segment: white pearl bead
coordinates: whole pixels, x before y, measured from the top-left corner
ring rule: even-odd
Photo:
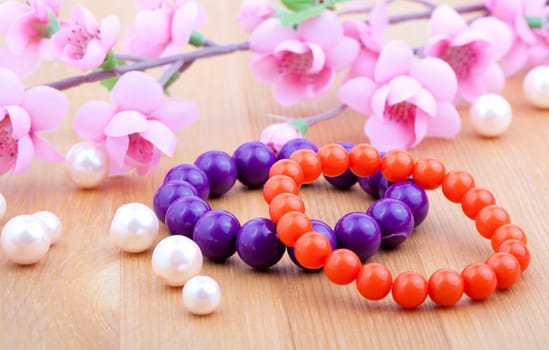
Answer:
[[[545,109],[549,108],[549,66],[539,66],[534,68],[527,73],[523,81],[523,91],[527,100],[534,106],[538,108]]]
[[[137,253],[142,252],[152,247],[159,233],[159,223],[157,218],[152,209],[145,205],[140,203],[131,203],[120,206],[117,210],[112,221],[110,229],[110,235],[113,242],[117,247],[126,252],[133,253]]]
[[[9,220],[3,228],[0,241],[1,247],[8,259],[18,264],[25,265],[33,264],[39,262],[46,254],[50,246],[50,237],[43,224],[36,218],[30,215],[20,215]]]
[[[203,261],[203,257],[199,247],[196,243],[187,237],[180,235],[174,235],[165,238],[158,243],[153,252],[152,257],[152,264],[153,272],[167,284],[170,286],[182,286],[191,278],[199,274],[201,270]]]
[[[44,227],[48,233],[50,237],[50,241],[51,245],[57,243],[61,237],[62,229],[62,225],[58,217],[54,213],[47,211],[40,211],[33,214],[34,217],[41,221]]]
[[[487,94],[481,96],[475,100],[470,109],[470,117],[474,130],[479,134],[486,137],[493,137],[501,135],[507,130],[510,125],[512,117],[512,110],[510,104],[501,96],[494,94]]]
[[[206,276],[195,276],[188,281],[185,285],[182,292],[183,302],[184,305],[187,310],[194,314],[201,315],[206,315],[215,311],[219,306],[221,298],[220,288],[217,282],[213,278]]]
[[[6,213],[7,209],[7,203],[4,196],[0,193],[0,219],[1,221],[4,217]]]
[[[92,143],[82,142],[71,147],[65,158],[65,165],[66,171],[70,179],[78,186],[82,188],[94,188],[101,184],[108,176],[108,159],[105,150],[100,146]]]

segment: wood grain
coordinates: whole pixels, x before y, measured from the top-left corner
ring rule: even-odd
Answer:
[[[36,160],[30,170],[19,177],[5,176],[0,179],[0,189],[10,205],[5,220],[15,215],[49,209],[59,215],[65,228],[62,241],[51,249],[46,259],[33,267],[18,267],[0,255],[0,349],[350,349],[359,348],[432,349],[543,349],[549,347],[549,250],[547,201],[549,197],[549,113],[532,109],[521,95],[521,75],[509,81],[504,93],[514,107],[514,120],[508,133],[497,139],[482,139],[474,135],[463,108],[463,129],[455,140],[427,140],[411,152],[416,156],[433,155],[443,160],[450,169],[467,169],[476,177],[477,183],[492,190],[500,204],[507,208],[513,220],[527,231],[533,264],[512,291],[500,292],[483,303],[474,303],[465,298],[455,308],[441,309],[428,302],[417,311],[402,311],[389,299],[378,303],[364,301],[352,286],[341,287],[330,284],[322,274],[302,273],[286,257],[267,273],[250,270],[235,256],[222,265],[206,262],[202,273],[215,277],[223,290],[221,310],[208,317],[194,317],[183,310],[180,288],[167,288],[151,274],[150,251],[139,255],[120,254],[108,240],[108,229],[116,207],[131,201],[149,204],[166,171],[175,164],[193,161],[201,152],[216,148],[231,153],[240,143],[257,138],[261,130],[270,123],[267,113],[304,117],[330,109],[338,103],[335,89],[323,99],[289,108],[280,107],[272,99],[269,86],[257,82],[249,69],[249,54],[240,53],[198,62],[173,86],[172,94],[192,100],[200,106],[201,118],[180,133],[175,159],[164,159],[157,171],[143,179],[133,175],[115,178],[95,191],[80,191],[66,181],[62,165],[49,165]],[[439,190],[429,194],[432,206],[427,221],[418,228],[410,240],[395,251],[378,253],[373,259],[389,265],[394,274],[411,269],[427,275],[442,266],[461,270],[467,263],[484,260],[491,252],[489,243],[476,235],[473,223],[464,217],[459,207],[445,201]],[[365,210],[372,201],[357,188],[339,193],[321,181],[302,191],[310,215],[333,224],[347,211]],[[218,43],[236,42],[247,37],[235,24],[239,1],[201,1],[210,16],[203,32]],[[363,116],[347,110],[341,117],[311,128],[308,137],[318,144],[337,141],[364,142]],[[246,190],[238,185],[225,197],[211,201],[212,207],[229,209],[243,221],[268,214],[259,192]],[[89,99],[108,99],[108,93],[98,86],[92,85],[68,91],[71,107],[63,129],[47,137],[63,152],[78,140],[69,125],[80,104]],[[130,0],[106,1],[82,1],[99,17],[116,12],[126,29],[134,15]],[[29,86],[78,73],[64,66],[46,63],[35,77],[27,81]],[[411,27],[417,35],[409,40],[420,42],[426,31],[425,23],[391,29],[391,36],[406,38]],[[67,0],[63,11],[65,15],[76,1]]]

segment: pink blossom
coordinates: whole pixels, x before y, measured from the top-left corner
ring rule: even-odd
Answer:
[[[166,50],[172,50],[187,45],[190,39],[192,32],[204,24],[206,20],[206,13],[201,6],[194,1],[188,0],[135,0],[134,2],[138,11],[133,25],[130,29],[124,41],[123,45],[129,52],[149,58],[154,58],[162,56]]]
[[[267,19],[274,15],[276,11],[269,1],[265,0],[244,0],[241,6],[239,14],[237,20],[240,26],[247,32],[251,32],[260,24]]]
[[[135,168],[139,175],[145,175],[156,167],[162,154],[172,156],[175,149],[176,139],[175,132],[191,123],[198,116],[198,108],[191,102],[177,98],[165,98],[162,88],[154,78],[142,72],[129,72],[122,76],[111,91],[111,104],[101,101],[89,101],[80,108],[75,117],[73,124],[73,128],[81,138],[104,145],[110,160],[110,175],[118,175]]]
[[[493,17],[476,19],[469,27],[463,18],[452,8],[446,5],[441,5],[436,8],[431,18],[431,35],[424,48],[424,52],[427,57],[437,57],[447,62],[453,69],[458,79],[458,95],[469,101],[473,101],[479,96],[483,94],[500,91],[504,87],[505,79],[503,71],[497,61],[503,57],[510,48],[512,35],[509,26],[503,22]]]
[[[282,146],[292,139],[301,138],[304,136],[301,133],[296,127],[291,125],[288,123],[276,123],[270,125],[261,132],[260,138],[260,142],[264,143],[270,147],[276,152],[278,152]]]
[[[384,151],[395,148],[403,148],[414,147],[427,136],[444,137],[450,138],[456,135],[460,128],[460,117],[453,103],[457,90],[457,79],[449,64],[437,58],[427,58],[420,60],[415,60],[411,49],[405,42],[391,41],[383,48],[376,66],[373,79],[362,77],[351,79],[344,83],[339,91],[339,97],[342,102],[358,112],[370,116],[365,125],[365,131],[373,145]]]
[[[115,45],[119,35],[120,29],[120,24],[117,17],[111,16],[104,18],[100,25],[90,11],[81,5],[75,5],[72,10],[71,21],[62,25],[61,30],[56,33],[52,38],[52,48],[55,54],[68,64],[79,68],[84,71],[96,68],[101,65],[106,57],[109,50]]]
[[[56,130],[61,123],[68,109],[68,100],[64,94],[59,91],[49,87],[41,86],[25,90],[18,77],[11,71],[4,69],[0,69],[0,174],[4,174],[13,167],[13,174],[17,174],[29,167],[34,156],[46,161],[63,161],[63,156],[52,147],[49,142],[36,134],[38,132],[46,132]]]
[[[269,19],[258,26],[252,33],[250,39],[250,48],[253,53],[252,62],[252,70],[260,81],[275,84],[274,97],[280,104],[291,105],[304,100],[314,98],[322,94],[332,85],[336,73],[350,66],[359,51],[358,43],[353,39],[345,37],[343,33],[343,26],[339,18],[332,11],[325,11],[320,15],[302,22],[297,29],[282,27],[278,18]]]
[[[58,15],[59,8],[61,4],[61,0],[32,0],[27,4],[16,1],[8,1],[0,4],[0,34],[5,35],[6,39],[6,47],[0,49],[0,66],[11,70],[21,77],[25,77],[30,75],[38,69],[40,65],[41,58],[49,56],[49,38],[53,33],[48,33],[49,14]]]

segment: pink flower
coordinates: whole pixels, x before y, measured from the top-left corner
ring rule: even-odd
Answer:
[[[510,47],[512,35],[509,27],[503,22],[493,17],[477,19],[469,27],[463,18],[452,8],[446,5],[441,5],[436,8],[431,17],[431,35],[424,48],[425,56],[439,58],[447,62],[453,69],[458,79],[458,94],[467,100],[472,101],[482,94],[501,91],[505,83],[505,76],[497,61],[503,57]]]
[[[59,91],[49,87],[41,86],[32,88],[25,91],[24,87],[17,76],[9,70],[0,69],[0,174],[4,174],[13,167],[13,174],[17,174],[29,167],[34,156],[46,161],[63,161],[63,156],[58,152],[44,139],[35,134],[38,132],[53,131],[59,127],[68,109],[68,100],[64,94]]]
[[[373,145],[384,151],[395,148],[404,148],[413,147],[422,141],[425,136],[446,137],[454,137],[460,128],[460,120],[458,112],[452,103],[457,92],[457,79],[450,66],[445,62],[436,58],[427,58],[415,61],[414,54],[408,45],[399,41],[388,42],[382,50],[378,61],[375,67],[374,78],[359,77],[346,81],[339,90],[339,97],[342,102],[358,112],[370,116],[365,125],[365,131]]]
[[[251,32],[260,24],[267,19],[274,15],[276,12],[274,8],[269,1],[265,0],[244,0],[241,6],[239,14],[237,20],[240,26],[247,32]]]
[[[30,75],[38,69],[40,65],[41,57],[49,57],[49,38],[53,33],[48,33],[49,13],[57,16],[61,2],[60,0],[31,0],[29,4],[13,1],[3,2],[0,6],[0,34],[6,35],[6,48],[0,48],[0,66],[11,70],[21,77],[25,77]]]
[[[135,0],[134,2],[138,11],[134,23],[126,37],[123,44],[129,52],[149,58],[160,57],[167,49],[178,48],[187,45],[190,39],[192,32],[201,26],[206,20],[206,12],[196,2],[188,0]]]
[[[172,156],[175,149],[176,139],[175,132],[191,123],[198,116],[198,108],[193,103],[177,98],[165,98],[162,88],[154,78],[142,72],[130,72],[123,75],[112,89],[111,94],[112,104],[100,101],[91,101],[84,104],[76,114],[73,124],[73,128],[81,138],[104,145],[110,160],[110,175],[118,175],[135,168],[139,175],[145,175],[156,167],[162,154]]]
[[[252,70],[260,81],[275,84],[274,98],[282,105],[291,105],[304,100],[314,98],[322,94],[332,85],[336,73],[349,66],[358,53],[359,47],[356,41],[343,35],[343,27],[339,18],[332,11],[325,11],[320,15],[302,22],[297,29],[282,27],[278,18],[269,19],[258,26],[250,36],[250,48],[253,53],[252,62]]]
[[[63,24],[61,30],[52,37],[52,48],[55,54],[68,64],[79,68],[84,71],[96,68],[101,65],[107,55],[108,51],[114,46],[118,38],[120,30],[120,24],[117,17],[113,16],[105,17],[100,26],[92,13],[87,9],[80,5],[75,5],[72,10],[71,21]]]
[[[360,52],[353,63],[349,72],[346,78],[353,78],[359,76],[373,77],[375,64],[378,58],[384,43],[385,32],[388,22],[388,18],[386,5],[384,1],[379,1],[370,14],[366,23],[361,21],[352,20],[343,22],[345,36],[353,38],[360,44]]]
[[[304,136],[301,133],[296,127],[291,125],[288,123],[276,123],[270,125],[261,132],[260,138],[260,142],[264,143],[270,147],[276,152],[278,152],[282,146],[292,139],[301,138]]]

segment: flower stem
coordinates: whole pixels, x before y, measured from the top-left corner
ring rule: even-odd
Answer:
[[[437,5],[434,3],[428,0],[407,0],[407,1],[416,3],[424,6],[430,9],[434,9]]]
[[[341,104],[329,111],[316,115],[308,117],[303,119],[307,124],[309,126],[313,125],[319,122],[333,118],[337,116],[343,111],[347,108],[347,106],[343,104]]]
[[[147,58],[137,55],[131,54],[127,54],[121,53],[123,54],[114,54],[114,58],[118,61],[125,61],[140,62],[145,61],[148,59]]]
[[[208,47],[188,53],[181,54],[163,57],[157,59],[138,62],[117,67],[112,71],[105,71],[93,72],[88,74],[72,77],[46,84],[45,85],[55,88],[59,90],[64,90],[78,86],[86,83],[90,83],[102,80],[132,71],[141,71],[162,66],[180,61],[188,63],[195,60],[203,58],[217,56],[232,53],[238,51],[249,50],[249,43],[247,41],[238,43]]]
[[[430,9],[425,11],[413,13],[408,13],[400,15],[389,17],[389,24],[395,24],[408,21],[422,19],[427,19],[431,17],[433,10],[434,9]],[[454,10],[460,14],[476,12],[485,11],[487,10],[485,6],[481,4],[476,4],[474,5],[470,5],[460,6],[454,7]]]

